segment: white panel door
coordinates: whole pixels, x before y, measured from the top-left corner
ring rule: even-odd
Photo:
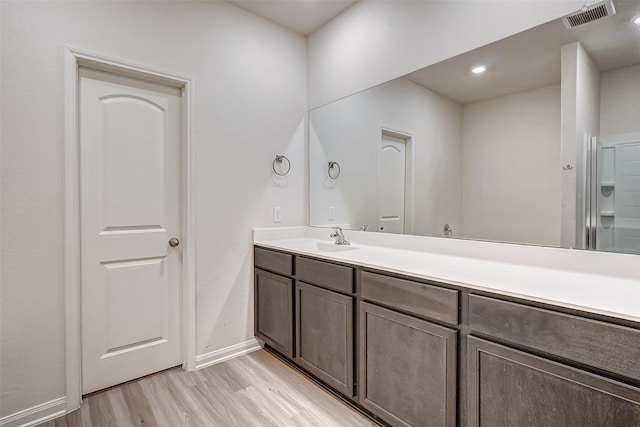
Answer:
[[[405,193],[406,143],[404,140],[383,134],[379,148],[378,194],[378,213],[379,217],[378,230],[385,233],[404,233],[405,211]]]
[[[180,176],[181,94],[179,89],[86,69],[80,69],[80,129],[81,233],[82,381],[85,394],[181,364],[180,319],[181,295],[181,246],[169,247],[170,238],[181,238],[180,200]]]

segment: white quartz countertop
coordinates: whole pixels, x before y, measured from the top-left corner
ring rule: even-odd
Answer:
[[[291,252],[296,254],[313,256],[358,266],[384,270],[395,273],[506,295],[633,321],[640,322],[640,278],[619,277],[597,274],[503,262],[408,249],[392,248],[355,243],[350,246],[336,246],[332,240],[302,237],[298,238],[253,241],[258,246]]]

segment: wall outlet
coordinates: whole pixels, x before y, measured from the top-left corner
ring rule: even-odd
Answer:
[[[273,221],[274,223],[278,223],[282,222],[281,215],[282,207],[273,207]]]
[[[328,208],[328,220],[330,221],[334,221],[335,219],[335,207],[332,206]]]

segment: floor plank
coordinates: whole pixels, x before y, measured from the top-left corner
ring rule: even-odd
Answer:
[[[85,398],[81,409],[41,425],[47,427],[159,426],[176,427],[188,426],[261,427],[315,426],[328,427],[337,426],[369,427],[377,425],[265,350],[260,350],[195,372],[187,372],[179,368],[169,370],[93,394]]]

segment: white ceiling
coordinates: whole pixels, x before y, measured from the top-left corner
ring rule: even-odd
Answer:
[[[559,83],[561,75],[560,46],[579,40],[598,68],[602,72],[640,63],[640,26],[632,23],[633,19],[640,15],[640,1],[614,1],[617,11],[615,15],[568,30],[559,19],[433,65],[405,76],[410,80],[461,104],[465,104],[517,92]],[[487,66],[487,72],[475,76],[470,71],[473,66],[482,64]]]
[[[406,75],[410,80],[461,104],[465,104],[517,92],[560,83],[560,46],[576,41],[580,41],[601,72],[640,63],[640,26],[632,24],[632,20],[640,14],[640,0],[614,0],[617,12],[614,16],[568,30],[559,19]],[[310,35],[359,0],[225,0],[231,3],[303,35]],[[489,68],[486,73],[479,75],[470,74],[470,68],[481,63]]]
[[[285,27],[305,36],[311,34],[350,6],[357,2],[357,0],[226,0],[237,6]]]

